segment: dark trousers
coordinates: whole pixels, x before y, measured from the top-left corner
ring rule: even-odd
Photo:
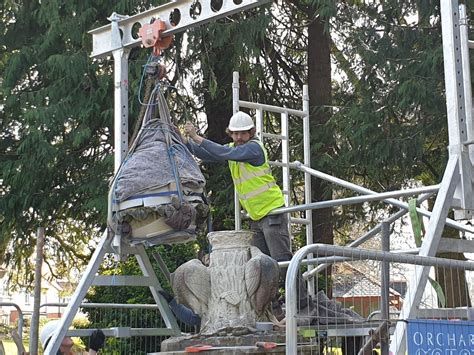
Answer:
[[[288,228],[288,216],[285,212],[284,214],[271,215],[263,217],[263,218],[257,221],[251,221],[250,226],[254,235],[252,244],[260,249],[264,253],[270,256],[278,262],[291,260],[292,256],[293,256],[290,247],[290,240]],[[298,273],[297,288],[299,309],[306,308],[308,301],[306,284],[302,278],[301,273]],[[287,268],[280,269],[280,287],[284,288],[287,272]]]

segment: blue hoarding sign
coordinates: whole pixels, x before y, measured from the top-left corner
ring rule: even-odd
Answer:
[[[407,331],[407,353],[410,355],[474,355],[474,321],[458,321],[436,320],[409,320]]]

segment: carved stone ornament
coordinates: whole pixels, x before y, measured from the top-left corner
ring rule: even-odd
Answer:
[[[182,265],[175,271],[172,286],[178,302],[190,307],[193,311],[201,316],[201,334],[213,334],[223,328],[246,327],[254,328],[256,321],[263,321],[268,319],[266,314],[272,299],[276,295],[278,287],[279,269],[276,261],[263,253],[257,248],[251,245],[252,231],[221,231],[209,233],[208,238],[212,247],[209,268],[196,259],[191,260]]]

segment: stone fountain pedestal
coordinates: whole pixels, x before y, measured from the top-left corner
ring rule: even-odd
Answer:
[[[198,354],[209,355],[214,355],[255,354],[274,354],[283,355],[286,353],[285,340],[285,331],[280,329],[272,331],[263,331],[256,333],[238,336],[234,335],[218,335],[209,337],[203,336],[185,336],[169,338],[162,343],[162,352],[149,354],[147,355],[170,355],[187,354],[184,349],[189,346],[200,344],[212,345],[216,347],[226,347],[225,349],[202,351]],[[298,347],[298,354],[309,355],[316,355],[321,354],[319,341],[316,339],[302,339],[298,339],[302,345]],[[262,349],[255,347],[256,342],[263,342],[274,342],[280,345],[273,349]]]
[[[252,233],[246,231],[210,232],[208,238],[212,248],[208,270],[210,275],[211,290],[207,313],[202,315],[201,334],[212,334],[223,328],[246,327],[254,327],[258,317],[257,313],[251,302],[251,296],[247,290],[249,271],[245,272],[251,258],[259,255],[260,251],[251,245]],[[278,274],[278,264],[275,270]],[[251,272],[258,272],[257,269]]]
[[[226,349],[207,351],[214,354],[253,353],[265,353],[284,354],[285,346],[279,346],[274,349],[260,349],[254,346],[258,342],[272,342],[285,344],[285,331],[256,330],[256,322],[261,321],[269,322],[271,300],[276,295],[278,287],[279,271],[277,262],[251,245],[252,231],[224,231],[210,233],[208,237],[212,250],[208,268],[196,259],[184,263],[175,271],[172,284],[177,300],[190,308],[201,317],[200,334],[169,338],[163,342],[161,348],[163,352],[170,354],[181,354],[186,347],[198,344],[226,347]]]

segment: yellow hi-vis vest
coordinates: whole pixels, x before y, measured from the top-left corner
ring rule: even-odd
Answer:
[[[284,205],[284,200],[283,195],[273,176],[272,176],[266,150],[263,145],[259,140],[255,140],[261,147],[264,153],[265,161],[261,166],[254,166],[246,162],[228,161],[231,174],[238,196],[241,205],[249,215],[251,219],[256,221],[266,216],[272,210]],[[233,147],[235,143],[230,143],[229,146]]]

